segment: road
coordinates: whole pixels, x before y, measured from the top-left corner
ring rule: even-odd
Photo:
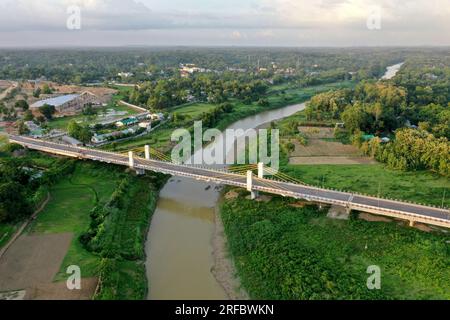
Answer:
[[[399,201],[390,200],[351,193],[325,189],[254,177],[252,191],[260,191],[290,197],[328,204],[343,206],[350,210],[355,210],[408,220],[412,223],[420,222],[450,228],[450,210]],[[159,172],[176,176],[182,176],[204,181],[246,188],[247,184],[247,177],[226,171],[197,166],[182,165],[135,157],[133,168],[137,170],[145,170]],[[29,148],[45,152],[83,159],[87,159],[125,166],[130,166],[128,156],[101,150],[77,147],[19,136],[9,136],[10,142],[17,143]]]

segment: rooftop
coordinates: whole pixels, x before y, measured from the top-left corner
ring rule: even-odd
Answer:
[[[50,98],[38,101],[31,105],[32,108],[37,108],[41,107],[46,104],[55,106],[56,107],[64,104],[80,96],[77,94],[68,94],[70,95],[65,95],[52,98]]]

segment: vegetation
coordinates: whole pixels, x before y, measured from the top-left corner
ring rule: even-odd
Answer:
[[[51,200],[32,225],[31,231],[41,233],[53,233],[70,232],[75,234],[68,252],[61,266],[60,271],[55,280],[62,280],[66,278],[66,267],[75,264],[80,266],[83,277],[100,276],[101,288],[96,299],[144,299],[147,290],[144,265],[144,242],[149,222],[156,203],[159,188],[165,180],[161,175],[153,174],[143,177],[135,177],[117,167],[93,163],[84,163],[78,162],[75,170],[69,179],[59,182],[51,188]],[[118,281],[110,282],[111,277]]]
[[[56,111],[55,106],[50,105],[46,104],[44,104],[40,109],[40,111],[44,117],[48,120],[50,120],[52,119],[54,114]]]
[[[93,135],[92,131],[90,129],[87,125],[82,125],[77,123],[76,121],[72,120],[68,125],[67,129],[70,136],[71,136],[75,138],[84,143],[89,143]]]
[[[374,196],[380,196],[393,199],[398,199],[431,205],[442,206],[444,200],[444,207],[450,207],[450,197],[447,196],[450,189],[450,182],[447,178],[428,172],[406,172],[389,170],[382,164],[375,165],[289,165],[281,167],[283,172],[308,184],[316,186],[336,189],[346,191],[360,192]],[[446,191],[447,195],[444,197]]]
[[[367,222],[359,220],[354,216],[348,221],[333,220],[326,217],[324,212],[313,206],[299,208],[291,206],[292,200],[276,198],[267,203],[244,200],[242,196],[238,199],[226,201],[222,206],[221,211],[230,250],[243,285],[254,299],[445,299],[449,299],[450,270],[446,267],[450,257],[448,247],[449,236],[441,234],[428,234],[417,230],[405,228],[393,223]],[[368,290],[366,284],[368,276],[367,267],[375,264],[381,268],[381,290]]]
[[[414,59],[408,60],[404,68],[400,71],[399,75],[389,82],[361,82],[354,90],[347,89],[324,93],[318,95],[312,98],[305,113],[308,120],[321,121],[325,119],[331,121],[344,121],[347,135],[352,136],[349,140],[361,148],[364,153],[373,156],[378,160],[387,164],[391,169],[408,170],[430,170],[449,177],[450,159],[450,91],[450,62],[447,57],[433,55],[428,58]],[[366,134],[395,138],[391,142],[384,144],[379,138],[367,142],[361,138]],[[342,130],[338,130],[339,138],[343,136]],[[437,66],[441,67],[440,71],[436,71]]]

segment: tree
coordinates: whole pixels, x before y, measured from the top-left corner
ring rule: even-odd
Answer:
[[[30,132],[28,128],[25,124],[24,121],[20,121],[18,125],[18,130],[20,135],[25,135],[30,133],[28,132]]]
[[[33,97],[38,98],[40,97],[42,90],[38,87],[33,93]]]
[[[15,104],[15,108],[22,109],[23,111],[27,111],[29,109],[29,105],[28,104],[25,100],[21,99],[22,100],[18,100]]]
[[[258,100],[258,105],[264,107],[268,107],[270,104],[267,98],[263,98]]]
[[[81,125],[76,122],[76,121],[72,120],[68,125],[67,129],[70,136],[71,136],[83,142],[84,143],[89,143],[93,135],[90,129],[86,126]]]
[[[27,121],[32,121],[34,118],[33,113],[29,110],[27,110],[24,114],[24,120]]]
[[[56,111],[56,110],[55,106],[46,104],[44,104],[40,109],[40,111],[47,120],[51,120],[53,116]]]
[[[30,204],[29,204],[25,195],[25,187],[17,182],[13,181],[9,181],[11,182],[4,183],[0,185],[0,222],[5,221],[14,221],[24,216],[31,214],[32,210]]]
[[[42,92],[44,94],[52,94],[52,90],[47,83],[43,85]]]
[[[359,104],[354,104],[356,105],[351,105],[346,107],[346,108],[342,114],[342,119],[345,123],[345,127],[352,133],[358,130],[363,130],[366,128],[368,123],[368,119],[367,115]]]

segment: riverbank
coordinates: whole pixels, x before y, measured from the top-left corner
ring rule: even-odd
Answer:
[[[234,262],[230,252],[225,234],[224,227],[220,212],[221,198],[215,209],[215,219],[214,221],[215,225],[213,237],[212,241],[214,261],[214,265],[212,273],[218,282],[223,288],[230,300],[248,300],[249,298],[248,294],[242,286],[240,278],[238,277]]]

